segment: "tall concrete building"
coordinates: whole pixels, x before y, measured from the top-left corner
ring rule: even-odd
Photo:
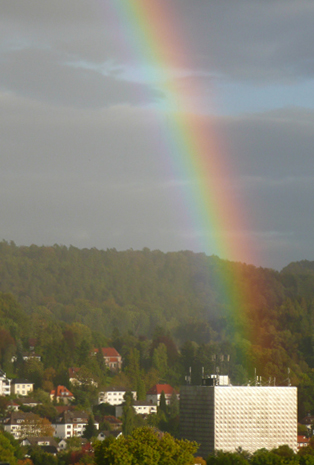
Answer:
[[[198,442],[200,447],[197,453],[206,458],[213,450],[233,451],[239,447],[252,453],[261,448],[272,449],[284,444],[286,444],[297,452],[297,387],[277,387],[216,385],[188,386],[181,386],[180,395],[180,425],[181,437]]]

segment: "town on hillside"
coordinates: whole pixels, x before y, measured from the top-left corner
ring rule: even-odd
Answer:
[[[25,456],[35,457],[32,463],[36,465],[36,453],[45,457],[49,454],[57,459],[73,454],[88,463],[95,463],[95,447],[99,444],[125,437],[131,437],[133,432],[146,427],[175,438],[187,440],[196,445],[194,456],[199,460],[210,457],[217,450],[233,453],[239,448],[254,456],[255,451],[262,449],[275,450],[285,445],[294,455],[314,450],[311,440],[314,416],[306,415],[298,425],[297,406],[297,389],[289,383],[285,386],[265,385],[258,376],[252,384],[244,386],[232,386],[227,375],[203,375],[201,384],[195,386],[190,375],[186,376],[185,384],[176,388],[165,382],[156,382],[146,391],[130,387],[128,375],[129,369],[124,373],[123,358],[114,347],[101,347],[90,350],[88,355],[91,363],[97,358],[102,361],[109,385],[100,385],[98,377],[83,367],[67,367],[67,385],[57,384],[49,391],[35,387],[37,378],[10,378],[0,369],[1,430],[12,436]],[[36,341],[31,341],[33,351],[23,355],[22,364],[42,363],[35,351]],[[89,398],[89,404],[82,398],[82,393]],[[126,385],[122,386],[121,381],[126,381]],[[11,363],[17,363],[16,357]],[[279,421],[283,427],[278,428]]]

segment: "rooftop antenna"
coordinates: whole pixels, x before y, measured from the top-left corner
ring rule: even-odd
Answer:
[[[216,354],[213,354],[211,357],[211,359],[213,363],[213,368],[212,373],[215,373],[216,358],[217,358]]]
[[[288,386],[291,386],[290,375],[290,369],[288,366],[287,373],[288,371],[288,376],[287,380]]]

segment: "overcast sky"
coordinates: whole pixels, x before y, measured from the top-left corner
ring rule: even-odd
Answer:
[[[118,250],[150,248],[164,251],[191,250],[211,255],[218,252],[205,237],[210,231],[199,230],[191,215],[193,208],[186,199],[186,184],[196,182],[175,169],[167,151],[167,125],[171,126],[171,117],[166,112],[168,97],[158,75],[165,70],[182,96],[192,80],[202,98],[191,99],[189,111],[202,115],[204,123],[224,148],[221,153],[234,171],[229,181],[229,195],[239,197],[248,220],[241,234],[254,242],[256,249],[256,265],[280,269],[292,261],[314,258],[314,1],[307,0],[158,0],[173,28],[173,36],[169,38],[159,31],[163,48],[169,39],[168,69],[158,69],[159,61],[147,61],[147,52],[136,45],[135,23],[121,12],[122,0],[0,0],[0,28],[1,170],[0,197],[1,239],[12,240],[18,245],[73,245],[79,247],[114,248]],[[149,28],[157,24],[152,16]],[[183,46],[173,46],[174,39]]]

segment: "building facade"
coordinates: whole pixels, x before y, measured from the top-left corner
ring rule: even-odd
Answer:
[[[157,405],[153,404],[149,402],[141,401],[134,401],[132,406],[136,414],[144,415],[157,414]],[[123,413],[123,405],[121,404],[122,405],[117,405],[115,408],[115,413],[116,417],[122,417]]]
[[[105,364],[110,370],[114,372],[118,372],[121,370],[122,366],[122,357],[115,348],[111,347],[107,347],[105,348],[101,348],[101,352],[103,356]],[[96,348],[91,351],[91,355],[94,356],[99,352],[99,348]]]
[[[98,404],[105,403],[107,403],[111,405],[119,405],[123,403],[124,401],[124,396],[128,391],[126,388],[122,387],[121,388],[117,387],[112,387],[114,388],[109,388],[105,391],[99,392],[98,399]],[[137,396],[137,395],[136,391],[131,391],[134,400],[136,400]]]
[[[9,396],[11,393],[11,380],[6,377],[6,373],[2,370],[0,368],[0,396]]]
[[[160,405],[160,400],[162,392],[164,392],[166,404],[169,405],[171,397],[174,393],[176,395],[179,400],[179,395],[171,385],[167,384],[156,384],[147,392],[146,397],[146,401],[154,405]]]
[[[284,444],[286,444],[297,452],[297,387],[227,386],[215,386],[182,386],[180,392],[180,429],[182,438],[197,441],[200,445],[198,453],[204,457],[215,450],[234,451],[239,447],[251,453],[262,447],[270,450]]]
[[[11,382],[11,393],[18,396],[28,396],[29,393],[33,392],[34,383],[26,379],[13,379]]]
[[[84,411],[64,411],[63,414],[58,417],[52,425],[55,429],[54,436],[66,439],[75,436],[82,436],[89,419],[89,414]],[[99,423],[94,423],[96,428],[99,429]]]

